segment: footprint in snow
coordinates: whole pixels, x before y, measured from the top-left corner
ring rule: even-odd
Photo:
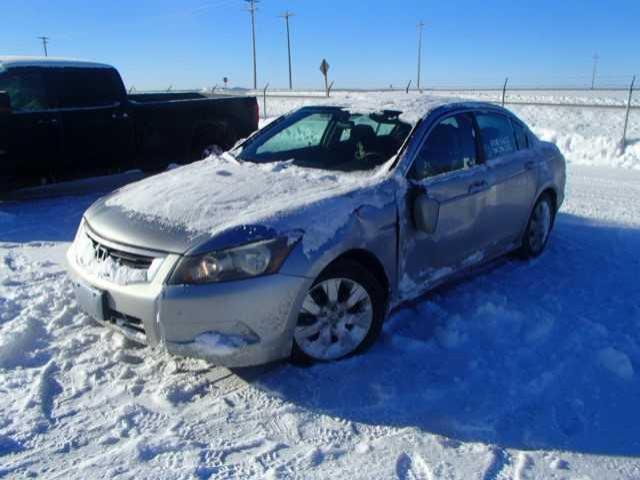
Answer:
[[[415,461],[407,453],[403,452],[397,459],[396,464],[396,475],[399,480],[433,480],[433,475],[428,465],[420,456],[416,456]]]

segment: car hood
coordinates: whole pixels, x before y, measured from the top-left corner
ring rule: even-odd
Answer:
[[[118,243],[173,253],[192,254],[208,249],[218,249],[290,232],[307,232],[305,245],[308,250],[317,248],[339,228],[360,205],[386,202],[388,194],[381,194],[380,186],[389,176],[385,168],[376,173],[349,174],[296,167],[290,163],[258,164],[239,162],[227,154],[220,157],[214,157],[166,172],[126,186],[99,200],[87,211],[85,218],[91,228],[99,235]]]

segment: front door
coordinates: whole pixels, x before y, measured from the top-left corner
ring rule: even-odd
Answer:
[[[59,114],[53,110],[40,69],[27,67],[23,68],[12,68],[0,74],[0,90],[8,93],[11,103],[11,112],[8,116],[7,152],[2,156],[1,175],[18,180],[16,186],[23,184],[33,184],[54,176],[57,164],[61,157],[61,130]]]
[[[409,173],[409,192],[401,228],[400,279],[401,294],[407,295],[419,291],[453,273],[457,270],[482,258],[482,241],[477,236],[479,216],[486,206],[488,192],[490,188],[486,167],[480,161],[477,138],[477,133],[472,113],[461,113],[444,118],[431,131],[416,155]],[[433,234],[416,229],[412,216],[412,203],[417,195],[424,195],[438,203],[437,223]]]
[[[58,68],[49,70],[47,74],[56,96],[60,114],[63,132],[66,170],[102,173],[110,172],[131,166],[133,154],[133,126],[123,96],[124,91],[119,78],[115,70],[104,68]]]

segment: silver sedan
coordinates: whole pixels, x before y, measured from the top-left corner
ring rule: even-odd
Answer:
[[[96,202],[86,213],[67,258],[79,306],[99,322],[140,343],[161,347],[176,355],[198,357],[226,366],[249,366],[289,357],[302,362],[338,360],[363,351],[375,342],[389,309],[499,256],[517,250],[525,259],[542,254],[564,197],[565,160],[555,145],[540,141],[521,120],[505,109],[482,103],[444,103],[431,108],[421,120],[411,125],[399,111],[358,112],[338,107],[305,107],[279,118],[228,153],[170,171],[123,188]]]

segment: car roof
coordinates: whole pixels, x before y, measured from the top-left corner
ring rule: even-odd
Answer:
[[[72,67],[79,68],[114,68],[106,64],[88,61],[64,58],[29,56],[0,56],[0,69],[6,69],[22,67],[34,67],[57,68],[68,68]]]
[[[444,112],[451,112],[471,110],[492,110],[502,112],[509,112],[503,107],[493,103],[477,101],[470,101],[453,100],[444,102],[427,113],[428,115],[436,110],[441,110]]]
[[[468,101],[456,99],[437,98],[422,115],[423,121],[435,114],[435,118],[445,114],[451,114],[471,110],[489,110],[506,114],[510,114],[510,112],[499,105],[487,102],[475,101]],[[355,106],[338,105],[313,105],[301,107],[300,110],[319,112],[347,111],[353,114],[387,113],[393,114],[397,117],[402,115],[403,112],[398,110],[376,110],[364,108],[359,108]]]

